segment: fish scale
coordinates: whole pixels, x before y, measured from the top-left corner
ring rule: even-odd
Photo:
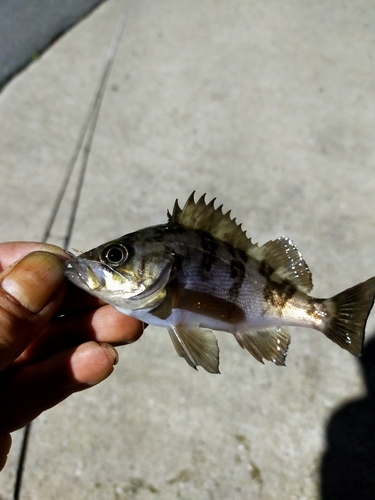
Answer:
[[[219,373],[219,347],[212,329],[232,333],[240,346],[248,351],[259,361],[269,360],[284,366],[290,340],[286,327],[290,325],[311,328],[321,332],[334,342],[354,355],[360,355],[363,343],[366,321],[373,305],[375,292],[375,277],[371,278],[328,299],[316,298],[308,295],[312,288],[312,278],[309,269],[297,248],[288,238],[282,237],[259,246],[253,243],[229,212],[223,213],[222,206],[215,208],[215,199],[206,204],[204,194],[196,203],[193,192],[181,210],[177,200],[171,215],[168,211],[168,223],[142,229],[99,246],[68,261],[66,275],[76,285],[113,306],[123,313],[150,324],[167,328],[177,353],[194,368],[200,366],[212,373]]]

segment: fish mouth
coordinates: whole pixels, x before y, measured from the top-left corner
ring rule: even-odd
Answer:
[[[66,266],[65,275],[72,283],[81,288],[91,291],[100,291],[105,285],[105,278],[103,272],[100,272],[100,266],[102,269],[103,265],[97,266],[93,263],[88,264],[86,260],[79,257],[76,257],[67,261]],[[97,269],[93,269],[93,267],[97,267]]]

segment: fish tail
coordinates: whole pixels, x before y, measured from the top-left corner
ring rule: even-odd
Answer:
[[[321,331],[334,342],[344,349],[357,356],[361,355],[364,339],[366,322],[374,302],[375,290],[375,276],[366,281],[356,285],[344,291],[329,299],[324,300],[324,304],[328,313],[327,318]]]

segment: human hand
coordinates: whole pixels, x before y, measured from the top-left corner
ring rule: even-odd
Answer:
[[[64,263],[68,256],[64,251],[55,246],[39,243],[16,242],[0,244],[0,471],[5,464],[11,444],[10,432],[23,427],[45,410],[55,405],[73,393],[95,385],[111,374],[118,359],[117,351],[111,346],[130,343],[138,339],[143,331],[143,325],[137,320],[127,317],[67,282],[64,276]]]

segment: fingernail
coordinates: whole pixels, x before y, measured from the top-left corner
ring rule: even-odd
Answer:
[[[64,265],[60,257],[50,252],[38,251],[29,254],[17,263],[1,283],[2,288],[25,308],[35,314],[41,311],[48,303],[50,299],[64,281]]]
[[[105,343],[100,343],[101,346],[106,348],[111,354],[113,358],[113,365],[116,366],[119,360],[119,356],[117,351],[111,344]]]

